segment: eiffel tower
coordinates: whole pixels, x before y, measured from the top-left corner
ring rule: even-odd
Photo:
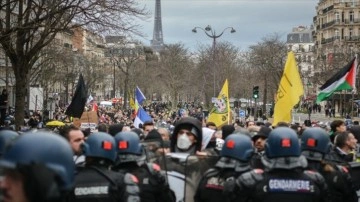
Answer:
[[[163,49],[164,42],[163,41],[162,21],[161,12],[161,0],[156,0],[155,7],[155,12],[154,25],[153,38],[151,41],[151,46],[154,51],[159,52]]]

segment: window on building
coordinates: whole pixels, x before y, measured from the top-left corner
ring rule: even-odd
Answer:
[[[299,47],[299,51],[302,52],[304,51],[304,49],[303,45],[300,44]]]
[[[340,33],[338,29],[336,29],[335,32],[334,37],[335,35],[335,39],[339,39]]]
[[[301,62],[306,62],[306,56],[304,55],[302,55],[302,59]]]
[[[340,22],[340,15],[337,11],[335,14],[335,20],[336,22]]]
[[[349,39],[352,39],[353,35],[353,29],[351,28],[349,28]]]
[[[349,15],[350,22],[353,22],[354,20],[354,13],[355,12],[351,11],[350,10]]]

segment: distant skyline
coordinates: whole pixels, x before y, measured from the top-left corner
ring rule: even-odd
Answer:
[[[196,34],[191,31],[194,27],[200,27],[204,28],[209,25],[219,34],[225,27],[232,27],[237,31],[231,34],[229,29],[216,41],[228,41],[241,50],[246,50],[250,45],[254,45],[261,41],[264,37],[277,33],[281,35],[283,40],[286,41],[286,35],[291,32],[293,27],[302,26],[310,27],[313,23],[313,18],[316,14],[316,6],[319,0],[161,0],[162,12],[162,23],[164,42],[165,44],[182,42],[190,51],[195,51],[200,44],[205,45],[212,45],[212,39],[208,37],[200,29]],[[139,39],[149,46],[153,35],[154,22],[155,0],[138,0],[141,5],[145,6],[151,13],[151,17],[146,22],[142,21],[138,23],[142,26],[141,32],[145,34],[146,38]]]

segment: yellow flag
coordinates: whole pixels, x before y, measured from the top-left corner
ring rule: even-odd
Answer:
[[[276,101],[274,109],[274,114],[273,127],[279,122],[291,122],[291,112],[294,106],[300,101],[300,96],[304,95],[304,91],[302,82],[297,65],[294,54],[291,50],[288,55],[284,70],[277,92],[276,97]]]
[[[130,97],[129,104],[131,108],[132,109],[136,109],[135,100],[134,102],[134,97],[130,92]]]
[[[216,100],[214,100],[214,105],[211,110],[210,113],[209,117],[207,121],[215,123],[217,127],[220,127],[225,124],[230,124],[230,105],[229,100],[228,83],[227,79],[226,79],[221,91],[218,96]]]

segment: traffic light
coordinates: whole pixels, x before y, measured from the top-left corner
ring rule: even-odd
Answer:
[[[254,86],[253,89],[253,97],[254,99],[258,99],[259,97],[259,86]]]

